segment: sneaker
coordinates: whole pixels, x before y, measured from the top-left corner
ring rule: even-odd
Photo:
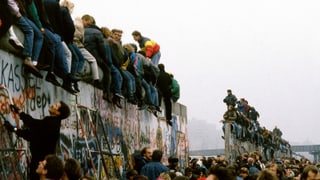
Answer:
[[[10,37],[9,42],[13,47],[19,50],[22,50],[24,47],[22,43],[16,38],[12,37]]]
[[[124,98],[121,94],[117,93],[115,93],[115,96],[120,97],[118,98],[124,99]]]
[[[47,81],[51,83],[56,86],[61,86],[61,85],[56,79],[55,75],[51,73],[48,73],[45,79]]]
[[[25,68],[26,71],[31,73],[37,77],[39,78],[43,78],[42,74],[40,72],[32,63],[30,58],[26,58],[23,62],[23,64]]]
[[[64,82],[61,87],[70,93],[74,95],[77,95],[78,92],[73,89],[71,83],[66,83]]]

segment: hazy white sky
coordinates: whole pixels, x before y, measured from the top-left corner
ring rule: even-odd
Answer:
[[[72,0],[75,4],[73,17],[89,14],[95,17],[98,26],[105,26],[111,28],[118,28],[124,30],[123,43],[133,43],[131,31],[138,30],[144,35],[155,40],[160,44],[162,56],[160,62],[166,65],[166,70],[174,74],[181,87],[181,98],[179,102],[187,106],[189,120],[201,119],[213,122],[216,126],[221,127],[219,121],[227,108],[222,101],[228,88],[232,89],[234,94],[239,98],[246,98],[249,102],[260,114],[260,124],[271,130],[277,125],[284,133],[283,137],[293,144],[309,142],[320,145],[320,110],[319,106],[320,94],[320,0],[270,0],[266,1],[258,0],[199,0],[195,1],[187,0],[117,0],[113,1],[101,0]]]

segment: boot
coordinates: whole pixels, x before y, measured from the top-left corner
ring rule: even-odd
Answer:
[[[77,82],[74,82],[73,86],[75,91],[80,92],[79,86]]]
[[[64,81],[62,85],[62,88],[69,92],[70,93],[74,95],[77,95],[78,92],[74,90],[71,83],[69,81],[69,83]]]
[[[62,86],[60,84],[56,79],[55,75],[53,73],[49,72],[48,72],[46,77],[45,80],[51,83],[56,86]]]
[[[32,64],[31,59],[32,58],[28,57],[23,61],[23,64],[25,68],[25,70],[31,73],[37,77],[39,78],[43,78],[42,74],[41,74],[37,68]]]

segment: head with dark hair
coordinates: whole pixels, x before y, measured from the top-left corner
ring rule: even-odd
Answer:
[[[66,160],[65,161],[65,169],[64,169],[66,174],[68,178],[68,180],[78,180],[82,175],[82,171],[80,163],[75,159],[71,158],[70,158]]]
[[[209,171],[207,179],[212,180],[210,179],[226,180],[234,180],[235,178],[235,177],[230,169],[226,168],[227,167],[218,166],[217,167],[213,167],[209,169]]]
[[[162,158],[163,154],[164,153],[160,150],[154,150],[152,154],[152,161],[156,162],[160,162]]]
[[[145,158],[149,160],[151,160],[152,156],[152,151],[150,147],[144,147],[141,151],[140,155]]]
[[[164,72],[165,71],[165,67],[164,64],[158,64],[158,67],[160,71]]]
[[[148,177],[143,175],[137,175],[133,177],[133,180],[148,180]]]
[[[137,52],[138,48],[136,44],[134,43],[130,43],[130,45],[134,48],[134,52]]]
[[[132,34],[134,40],[138,42],[140,42],[142,40],[142,36],[140,32],[138,31],[133,31]]]
[[[141,37],[142,36],[140,32],[136,30],[132,32],[132,35],[135,36],[140,36]]]
[[[138,173],[135,169],[131,169],[127,171],[126,176],[127,179],[131,179],[132,176],[132,178],[137,175],[138,175]]]
[[[60,101],[60,108],[58,110],[60,113],[59,117],[62,119],[64,119],[68,117],[69,117],[70,113],[71,113],[70,110],[69,106],[64,102],[62,101]]]
[[[48,179],[59,180],[62,178],[64,171],[64,167],[63,162],[59,157],[54,154],[48,154],[43,161],[39,162],[38,168],[36,170],[37,173],[40,177],[44,177]]]
[[[144,56],[145,58],[146,56],[145,51],[139,50],[138,53]]]

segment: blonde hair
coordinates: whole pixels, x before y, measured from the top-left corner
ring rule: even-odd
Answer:
[[[88,14],[86,14],[82,16],[81,19],[86,21],[89,25],[91,25],[95,24],[95,19],[91,16]]]
[[[74,7],[74,3],[70,2],[72,1],[66,0],[62,0],[64,1],[60,2],[60,6],[65,7],[67,7],[69,11],[70,15],[73,11]]]
[[[133,46],[129,44],[125,44],[124,43],[123,48],[126,50],[130,53],[135,52],[135,50]]]
[[[158,179],[165,180],[171,180],[171,178],[169,174],[170,173],[164,172],[160,174],[158,178]]]
[[[101,27],[101,30],[105,38],[109,38],[110,37],[112,33],[109,28],[105,27]]]

